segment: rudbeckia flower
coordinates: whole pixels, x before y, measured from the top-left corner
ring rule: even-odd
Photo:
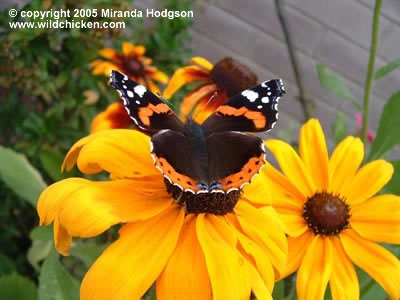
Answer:
[[[222,211],[217,208],[214,201],[210,206],[216,208],[216,214],[212,211],[194,213],[171,192],[171,186],[154,166],[151,158],[149,137],[135,130],[115,129],[95,133],[78,141],[71,149],[64,160],[63,168],[69,170],[76,164],[81,171],[87,174],[93,174],[105,171],[110,174],[113,180],[95,182],[80,178],[69,178],[53,184],[41,194],[38,204],[38,211],[41,225],[54,224],[54,239],[56,248],[62,255],[67,255],[73,237],[89,238],[100,234],[116,224],[122,223],[119,239],[111,244],[93,264],[84,278],[81,287],[81,299],[138,299],[156,282],[157,299],[249,299],[252,293],[259,299],[270,299],[275,279],[280,276],[286,262],[287,244],[283,226],[273,208],[267,205],[268,201],[257,193],[265,183],[257,179],[245,187],[239,197],[227,200],[236,202],[233,211]],[[192,206],[195,211],[216,199],[220,193],[208,194],[199,194],[199,207]]]
[[[191,60],[192,65],[187,66],[179,69],[174,73],[167,87],[164,91],[163,96],[169,99],[183,86],[189,83],[198,83],[199,85],[184,98],[180,108],[182,119],[192,113],[198,123],[202,123],[213,111],[227,100],[244,90],[257,84],[257,76],[246,67],[235,60],[228,57],[221,60],[214,65],[203,57],[193,57]]]
[[[97,75],[102,74],[109,76],[111,70],[117,70],[125,74],[135,81],[147,87],[154,93],[161,93],[158,87],[152,80],[165,84],[168,82],[168,76],[164,73],[160,71],[154,66],[151,65],[152,61],[151,59],[144,56],[146,50],[144,46],[140,45],[136,46],[128,42],[124,42],[122,46],[122,54],[110,48],[106,48],[99,51],[99,55],[109,60],[95,60],[90,64],[93,69],[93,74]],[[120,128],[127,128],[131,123],[131,122],[122,104],[119,100],[118,102],[110,104],[105,111],[96,116],[91,125],[91,133],[102,130]]]
[[[284,272],[284,276],[298,270],[296,287],[299,299],[322,300],[329,281],[333,299],[359,299],[359,284],[353,263],[357,265],[379,283],[389,295],[395,299],[400,299],[400,262],[393,254],[377,243],[400,244],[400,197],[388,194],[376,195],[391,178],[393,171],[392,165],[384,160],[371,161],[360,168],[364,158],[364,148],[360,138],[348,137],[340,143],[329,158],[322,128],[317,120],[312,119],[302,127],[299,140],[299,156],[289,144],[279,140],[268,140],[265,145],[274,155],[283,174],[268,163],[260,175],[273,193],[272,198],[273,206],[280,215],[286,226],[289,249],[288,263]]]

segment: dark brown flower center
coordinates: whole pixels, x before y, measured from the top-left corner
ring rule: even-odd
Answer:
[[[213,82],[226,91],[228,97],[234,96],[244,90],[253,86],[257,84],[258,77],[248,68],[230,57],[226,57],[220,61],[215,65],[211,71],[211,78]]]
[[[346,204],[345,200],[338,195],[337,195],[323,191],[317,193],[308,199],[303,208],[304,209],[303,216],[306,221],[315,234],[330,235],[336,235],[349,226],[350,211],[350,207]]]
[[[124,67],[129,73],[134,75],[138,77],[143,77],[144,75],[144,67],[142,63],[138,60],[134,58],[127,58],[124,63]]]
[[[184,207],[186,214],[210,213],[216,215],[224,215],[232,212],[241,195],[241,191],[232,191],[228,193],[214,192],[216,193],[204,193],[194,194],[190,192],[185,192],[165,179],[165,184],[166,184],[168,193],[175,199],[177,203]]]

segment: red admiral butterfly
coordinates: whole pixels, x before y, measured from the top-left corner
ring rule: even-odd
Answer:
[[[169,183],[185,192],[198,193],[212,193],[219,192],[226,193],[239,190],[246,184],[250,183],[254,176],[258,174],[265,163],[265,149],[262,139],[245,132],[260,132],[267,131],[273,128],[278,118],[278,99],[286,93],[281,79],[266,81],[252,88],[243,91],[223,104],[200,125],[190,118],[184,123],[180,120],[164,101],[149,91],[143,86],[131,80],[125,75],[117,71],[111,71],[111,84],[120,94],[128,113],[140,130],[151,137],[151,152],[155,165],[162,173]]]

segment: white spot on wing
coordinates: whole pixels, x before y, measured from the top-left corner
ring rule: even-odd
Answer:
[[[143,97],[144,93],[148,90],[142,85],[138,85],[134,88],[134,92],[140,96],[141,97]]]
[[[122,88],[127,89],[127,86],[125,85],[122,86],[124,87]]]
[[[131,98],[135,97],[134,96],[133,92],[129,90],[127,90],[127,95]]]
[[[261,100],[262,103],[269,103],[269,97],[262,97]]]
[[[262,105],[258,105],[257,107],[258,109],[262,109]]]
[[[241,93],[242,95],[243,96],[247,98],[250,102],[254,102],[259,96],[259,94],[258,93],[251,90],[246,90]]]
[[[135,100],[136,104],[140,105],[140,101],[136,100],[136,102]]]

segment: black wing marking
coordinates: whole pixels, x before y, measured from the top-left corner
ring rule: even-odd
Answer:
[[[245,90],[222,105],[202,124],[204,130],[207,136],[213,132],[226,131],[258,132],[267,131],[273,128],[278,118],[278,106],[279,100],[285,93],[283,82],[281,79],[273,79],[275,80],[266,81],[252,88]]]
[[[175,114],[168,106],[168,105],[142,85],[137,83],[118,71],[112,70],[110,76],[110,85],[118,91],[124,103],[125,108],[131,118],[139,128],[147,134],[151,135],[163,129],[170,129],[179,131],[183,131],[184,125]]]

